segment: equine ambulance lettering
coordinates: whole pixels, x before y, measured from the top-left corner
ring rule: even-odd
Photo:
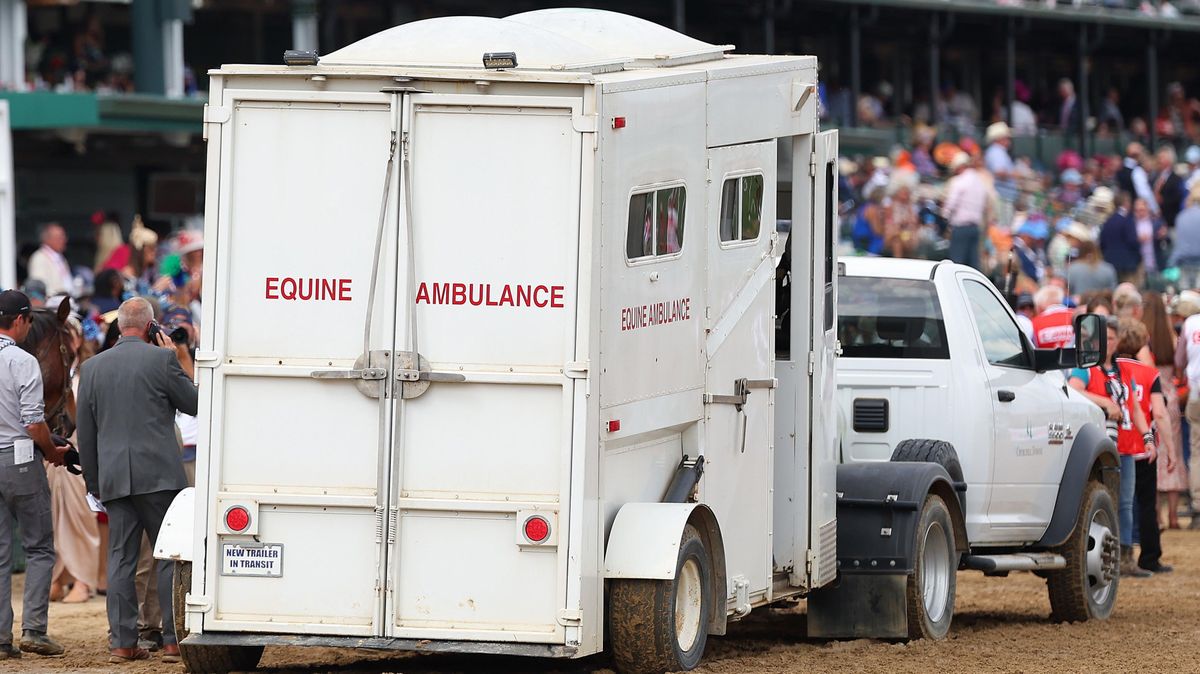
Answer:
[[[690,297],[632,307],[621,308],[621,330],[625,331],[664,325],[677,322],[690,320]]]
[[[415,304],[442,305],[464,305],[498,307],[526,307],[559,309],[564,307],[565,287],[560,285],[508,284],[443,282],[429,283],[421,282],[418,287],[415,299]]]
[[[286,277],[266,277],[265,282],[265,299],[270,300],[307,301],[351,301],[352,278],[308,278]]]

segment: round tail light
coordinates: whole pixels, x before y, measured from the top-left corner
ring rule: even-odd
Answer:
[[[548,539],[550,534],[550,526],[548,520],[541,516],[532,516],[527,519],[524,524],[524,534],[527,539],[534,543],[542,543]]]
[[[225,526],[231,531],[236,532],[240,532],[249,528],[250,522],[250,515],[246,508],[239,506],[233,506],[226,511],[225,516]]]

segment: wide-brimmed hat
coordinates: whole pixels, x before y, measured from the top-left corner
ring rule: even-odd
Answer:
[[[1183,290],[1175,299],[1171,306],[1171,313],[1178,316],[1185,318],[1189,317],[1200,312],[1200,293],[1193,290]]]
[[[1001,139],[1011,138],[1011,130],[1005,122],[1001,121],[994,123],[987,127],[985,135],[986,143],[991,144]]]
[[[969,164],[971,159],[968,153],[960,150],[950,161],[949,166],[951,170],[957,170],[960,168]]]
[[[1077,221],[1072,221],[1069,226],[1062,230],[1062,233],[1081,242],[1090,242],[1094,240],[1094,236],[1091,229],[1084,224]]]
[[[177,244],[176,252],[181,256],[200,250],[203,250],[204,246],[203,236],[199,232],[188,230],[180,231],[176,238]]]

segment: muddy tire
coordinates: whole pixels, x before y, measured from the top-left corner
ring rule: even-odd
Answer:
[[[1047,573],[1047,584],[1053,620],[1071,622],[1109,618],[1115,605],[1119,580],[1119,540],[1117,536],[1117,517],[1112,494],[1099,482],[1091,481],[1084,492],[1076,525],[1067,542],[1053,550],[1067,559],[1066,569]]]
[[[263,652],[263,646],[201,646],[184,644],[183,641],[188,635],[184,620],[186,595],[190,591],[192,576],[192,562],[176,562],[174,572],[172,591],[172,609],[177,638],[180,643],[180,652],[186,672],[213,674],[224,674],[234,671],[252,670],[256,668]]]
[[[908,578],[906,592],[909,639],[942,639],[948,634],[953,618],[956,587],[956,575],[959,559],[954,540],[954,528],[949,509],[941,496],[930,494],[925,498],[920,515],[913,547],[914,571]]]
[[[691,525],[687,525],[682,535],[677,560],[675,580],[621,579],[610,581],[608,620],[610,641],[616,669],[623,674],[657,674],[668,671],[690,670],[697,666],[703,655],[707,638],[707,629],[714,605],[711,563],[708,552],[697,530]]]

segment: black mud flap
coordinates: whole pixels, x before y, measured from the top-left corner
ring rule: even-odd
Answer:
[[[926,496],[932,492],[942,496],[954,522],[956,547],[965,552],[967,545],[963,517],[951,478],[943,467],[933,463],[888,462],[839,465],[837,474],[838,578],[829,586],[812,591],[808,598],[807,633],[813,638],[861,638],[908,639],[906,588],[908,578],[914,570],[913,547],[915,543],[915,531]]]

